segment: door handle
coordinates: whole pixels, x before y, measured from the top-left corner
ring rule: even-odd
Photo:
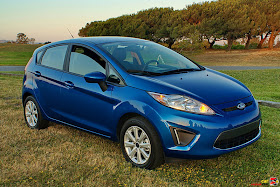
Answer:
[[[40,77],[41,75],[42,74],[38,71],[35,71],[34,74],[36,77]]]
[[[66,87],[71,88],[75,87],[74,86],[74,84],[70,81],[66,81],[64,82]]]

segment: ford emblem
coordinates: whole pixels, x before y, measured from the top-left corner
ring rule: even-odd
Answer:
[[[238,109],[242,110],[247,106],[243,103],[239,103],[237,106]]]

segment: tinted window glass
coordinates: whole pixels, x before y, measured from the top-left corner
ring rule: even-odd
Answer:
[[[64,46],[59,46],[50,48],[46,51],[43,57],[41,64],[46,66],[62,70],[63,68],[64,61],[66,52],[68,45],[62,45]]]
[[[41,52],[37,53],[36,62],[39,63],[39,61],[43,53],[43,51],[39,51]]]
[[[71,53],[69,67],[69,72],[75,73],[77,74],[84,75],[88,73],[95,72],[97,71],[106,74],[105,68],[106,62],[99,56],[92,51],[86,48],[79,46],[73,46]]]

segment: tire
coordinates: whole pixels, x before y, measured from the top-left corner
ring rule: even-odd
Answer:
[[[138,167],[148,169],[153,169],[161,165],[164,161],[164,157],[162,145],[159,137],[156,131],[153,126],[149,122],[149,121],[142,117],[134,117],[127,120],[124,124],[121,130],[120,134],[120,138],[121,148],[124,156],[127,161],[132,163],[132,165]]]
[[[48,121],[43,118],[41,112],[40,108],[36,100],[32,96],[29,96],[25,99],[24,104],[24,113],[25,121],[28,127],[32,129],[43,129],[48,127]]]

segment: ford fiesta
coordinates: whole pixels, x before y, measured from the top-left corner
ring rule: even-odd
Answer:
[[[26,67],[23,82],[22,98],[26,123],[31,129],[39,129],[47,127],[48,121],[64,124],[80,129],[120,142],[122,151],[126,160],[138,167],[152,169],[162,164],[167,157],[188,158],[198,159],[215,157],[247,146],[261,137],[261,116],[258,104],[247,87],[237,80],[229,76],[201,66],[171,50],[153,42],[134,38],[118,37],[90,37],[84,38],[67,40],[49,44],[36,49],[32,57]]]

